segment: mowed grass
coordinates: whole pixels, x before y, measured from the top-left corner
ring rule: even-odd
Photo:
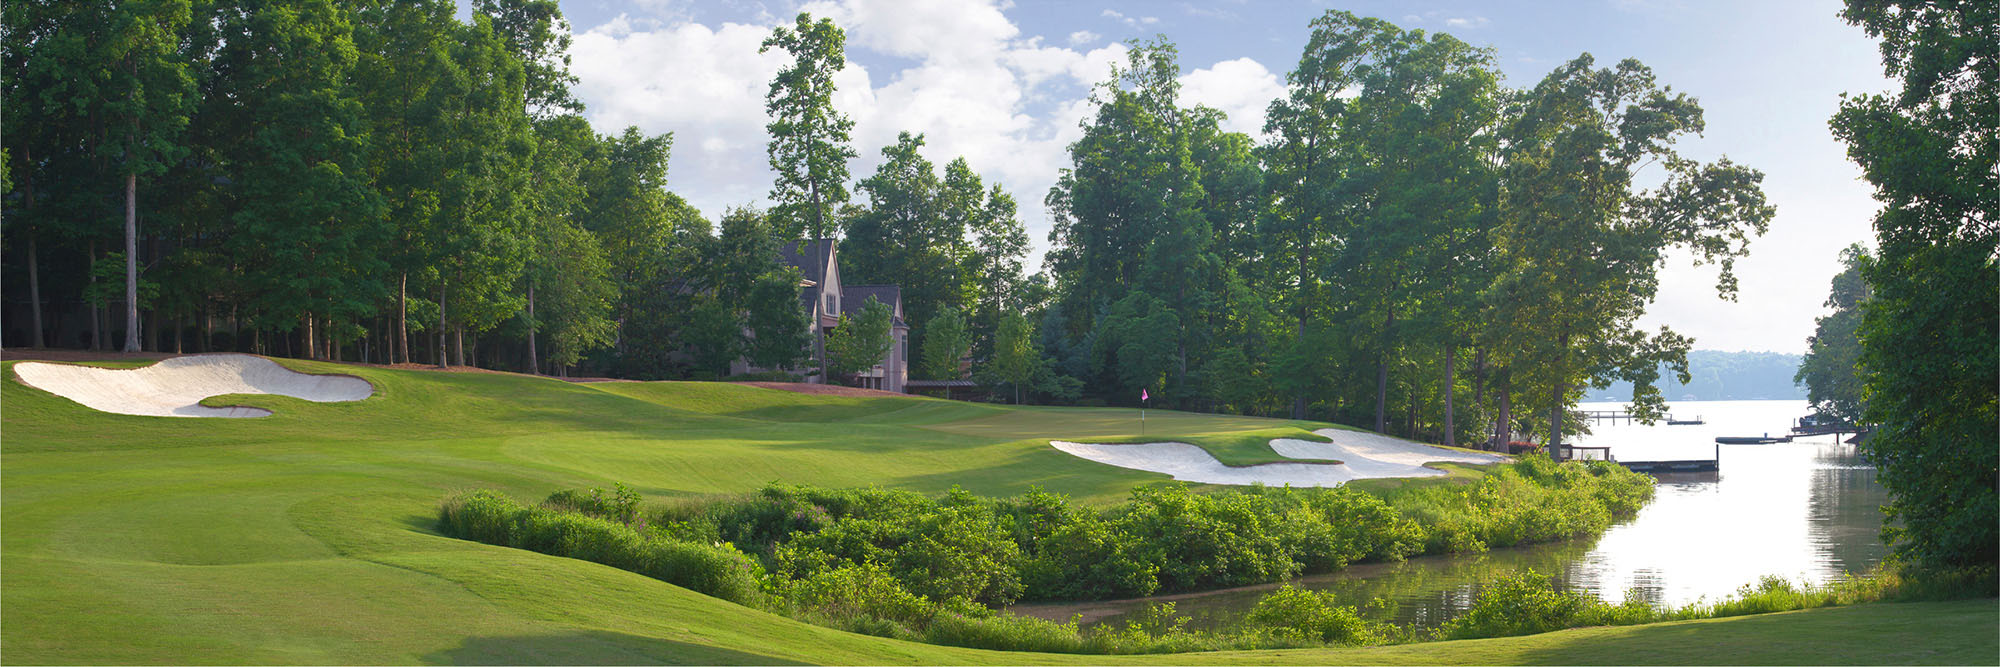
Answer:
[[[150,418],[100,413],[18,383],[5,363],[0,397],[0,654],[11,663],[751,663],[1290,663],[1631,662],[1770,663],[1993,662],[1996,615],[1991,602],[1883,605],[1686,624],[1574,631],[1536,637],[1340,651],[1294,651],[1133,657],[1015,654],[940,647],[842,633],[755,611],[610,567],[441,537],[432,529],[437,501],[453,491],[483,487],[534,499],[557,489],[625,483],[657,498],[750,491],[772,480],[830,486],[880,485],[935,493],[957,485],[980,494],[1013,495],[1034,486],[1103,504],[1164,476],[1097,465],[1056,452],[1046,440],[1137,436],[1134,411],[998,407],[922,399],[809,396],[736,385],[701,383],[570,383],[515,375],[427,372],[283,361],[300,371],[353,373],[375,384],[378,395],[357,403],[319,404],[281,397],[239,396],[226,401],[275,409],[274,417],[248,420]],[[1187,440],[1242,438],[1253,430],[1318,428],[1300,422],[1151,411],[1147,436]],[[1762,646],[1792,635],[1816,637],[1788,653],[1746,652],[1742,660],[1711,647]]]

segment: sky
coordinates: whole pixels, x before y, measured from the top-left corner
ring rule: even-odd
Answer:
[[[1698,267],[1679,254],[1663,268],[1658,295],[1639,324],[1648,329],[1663,325],[1695,338],[1697,349],[1804,352],[1844,247],[1871,239],[1870,222],[1879,205],[1827,125],[1843,94],[1889,91],[1874,40],[1839,19],[1837,0],[1578,0],[1574,2],[1368,1],[1344,2],[1070,2],[1034,0],[832,0],[795,1],[565,0],[562,5],[575,33],[572,68],[587,116],[600,133],[617,133],[631,125],[651,134],[674,133],[668,186],[713,219],[732,206],[764,205],[773,179],[766,160],[763,99],[773,74],[786,63],[781,52],[758,54],[761,40],[802,11],[831,18],[846,31],[848,66],[836,76],[835,106],[854,120],[852,174],[856,181],[872,173],[900,130],[926,135],[925,156],[940,167],[961,155],[990,183],[997,181],[1019,200],[1038,269],[1051,226],[1043,200],[1068,160],[1066,150],[1090,112],[1088,93],[1124,57],[1126,41],[1164,35],[1180,49],[1184,105],[1203,104],[1228,113],[1225,128],[1260,137],[1265,107],[1284,92],[1284,78],[1299,59],[1313,18],[1336,8],[1492,48],[1508,87],[1529,88],[1557,65],[1589,52],[1601,68],[1632,57],[1653,68],[1659,82],[1697,98],[1705,110],[1706,132],[1677,145],[1684,156],[1706,161],[1724,156],[1762,171],[1776,218],[1737,266],[1741,292],[1735,303],[1716,297],[1714,266]]]

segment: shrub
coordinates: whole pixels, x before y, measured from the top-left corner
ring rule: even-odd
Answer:
[[[1298,589],[1288,585],[1260,599],[1245,618],[1245,623],[1251,627],[1267,630],[1276,637],[1302,639],[1335,644],[1352,645],[1368,643],[1374,640],[1367,623],[1354,608],[1335,604],[1330,594]]]
[[[1582,614],[1595,600],[1573,592],[1559,592],[1554,589],[1549,578],[1530,570],[1522,574],[1502,578],[1490,584],[1466,613],[1446,623],[1438,633],[1446,639],[1459,639],[1499,637],[1542,633],[1574,626]]]
[[[587,493],[581,490],[564,490],[551,494],[543,504],[602,518],[614,520],[631,525],[638,516],[640,497],[636,491],[618,482],[610,494],[599,488],[590,488]]]
[[[631,571],[733,602],[752,604],[761,596],[760,569],[751,559],[727,544],[715,545],[684,542],[657,533],[645,535],[622,523],[545,507],[526,507],[493,491],[477,491],[448,499],[440,508],[439,529],[447,535],[547,554],[592,561]]]

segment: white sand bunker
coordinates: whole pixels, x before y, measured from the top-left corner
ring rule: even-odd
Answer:
[[[1339,460],[1344,463],[1274,463],[1240,467],[1227,467],[1199,446],[1177,442],[1113,445],[1051,441],[1054,447],[1072,455],[1110,465],[1171,475],[1176,480],[1199,483],[1241,485],[1257,483],[1303,487],[1334,487],[1354,479],[1446,475],[1442,470],[1424,467],[1429,462],[1496,463],[1506,459],[1498,455],[1446,449],[1377,434],[1323,428],[1315,433],[1331,438],[1334,442],[1312,442],[1294,439],[1276,439],[1270,444],[1276,453],[1290,458]]]
[[[147,367],[125,370],[26,361],[14,365],[14,374],[25,383],[100,411],[122,414],[171,417],[263,417],[273,414],[268,410],[251,407],[209,407],[198,404],[208,397],[229,394],[268,394],[288,396],[316,402],[358,401],[373,394],[373,386],[365,380],[346,375],[318,375],[295,372],[263,357],[238,354],[213,354],[171,358]]]

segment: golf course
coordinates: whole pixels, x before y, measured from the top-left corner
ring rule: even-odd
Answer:
[[[440,498],[484,488],[531,501],[557,490],[627,484],[649,501],[751,492],[773,481],[837,488],[876,486],[935,495],[956,487],[985,496],[1013,496],[1038,488],[1088,504],[1108,504],[1167,477],[1074,458],[1049,446],[1050,439],[1119,441],[1138,436],[1136,410],[1017,407],[889,396],[813,395],[724,383],[638,382],[577,383],[506,373],[427,371],[278,359],[293,371],[357,376],[375,388],[365,400],[321,403],[282,396],[241,394],[210,397],[203,405],[256,407],[274,414],[254,419],[173,418],[102,413],[20,382],[10,360],[1,384],[0,505],[0,652],[11,663],[318,663],[795,664],[1255,663],[1259,664],[1672,663],[1819,664],[1988,662],[1997,654],[1993,600],[1879,604],[1625,627],[1584,628],[1523,637],[1356,648],[1123,656],[1014,653],[937,646],[841,632],[766,613],[604,565],[446,537],[436,526]],[[1257,459],[1256,440],[1299,436],[1327,424],[1154,410],[1146,416],[1147,437],[1209,447],[1224,461]],[[94,364],[129,369],[152,361],[119,361]]]

